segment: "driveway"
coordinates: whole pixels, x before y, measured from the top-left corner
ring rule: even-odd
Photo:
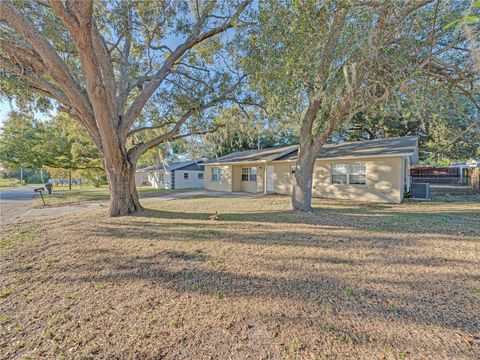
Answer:
[[[31,185],[29,186],[25,186],[4,190],[0,190],[0,224],[14,222],[19,219],[31,209],[32,203],[32,199],[36,196],[33,189],[39,186],[37,185]]]
[[[7,205],[4,212],[4,207],[3,190],[2,193],[2,224],[12,223],[17,221],[30,220],[34,219],[39,220],[51,217],[56,217],[76,213],[80,213],[85,211],[108,207],[109,202],[93,202],[76,205],[71,205],[41,208],[31,208],[31,203],[33,196],[33,187],[23,187],[24,191],[19,191],[13,195],[9,193],[8,196],[17,200],[9,200],[5,199]],[[140,199],[141,204],[144,205],[161,201],[190,198],[199,196],[214,197],[239,198],[252,198],[260,195],[259,194],[245,193],[239,193],[222,192],[203,190],[192,190],[183,192],[171,193],[153,197]],[[21,188],[6,190],[5,193],[16,190],[20,190]]]

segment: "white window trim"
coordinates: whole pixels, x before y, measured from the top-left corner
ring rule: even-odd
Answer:
[[[211,170],[211,181],[214,182],[218,182],[222,181],[223,177],[223,169],[220,167],[212,167]]]
[[[241,181],[244,182],[256,182],[258,178],[257,173],[257,167],[246,167],[241,169]],[[247,180],[244,180],[243,177],[245,175],[247,176]],[[253,176],[255,176],[254,180],[253,177]],[[246,172],[243,171],[246,170]]]
[[[366,186],[367,184],[367,166],[366,162],[353,162],[349,163],[332,163],[330,166],[330,184],[332,185],[343,186]],[[350,183],[350,176],[353,175],[365,175],[365,183],[363,184],[354,183]],[[350,171],[351,167],[351,165],[355,165],[354,164],[364,165],[365,169],[365,170],[364,174],[360,172],[356,173]],[[333,182],[333,176],[336,175],[346,175],[346,183],[344,184],[338,184]],[[346,173],[335,173],[334,175],[333,169],[334,165],[342,165],[347,166],[347,169]]]

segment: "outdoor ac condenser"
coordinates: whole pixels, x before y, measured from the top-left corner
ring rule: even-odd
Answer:
[[[428,183],[412,183],[411,186],[411,190],[412,198],[415,199],[427,200],[430,199],[430,194],[429,190],[430,184]]]

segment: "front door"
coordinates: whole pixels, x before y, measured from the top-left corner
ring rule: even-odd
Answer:
[[[266,169],[266,191],[267,193],[271,193],[274,192],[274,167],[272,166],[266,166],[265,171]]]

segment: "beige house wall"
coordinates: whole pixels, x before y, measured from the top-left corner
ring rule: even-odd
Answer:
[[[253,163],[249,163],[251,164],[233,165],[233,191],[247,192],[252,193],[258,193],[264,191],[264,174],[265,168],[263,164]],[[242,181],[242,168],[248,168],[250,167],[256,167],[257,171],[257,181]]]
[[[232,168],[232,186],[233,192],[240,192],[245,190],[242,190],[241,171],[242,166],[237,166],[233,165]]]
[[[205,189],[209,190],[218,191],[225,191],[232,192],[232,165],[205,165],[205,173],[204,178]],[[212,167],[219,167],[223,169],[223,173],[222,180],[218,182],[216,181],[212,181]]]
[[[326,160],[316,161],[313,178],[313,196],[320,197],[327,197],[345,199],[349,199],[357,201],[376,202],[400,203],[402,199],[403,180],[404,174],[402,171],[404,161],[402,157],[395,157],[393,158],[385,158],[365,159],[324,161]],[[336,163],[354,163],[357,162],[366,162],[366,185],[351,185],[331,184],[331,164]]]
[[[405,174],[406,168],[406,160],[405,158],[401,158],[400,163],[401,161],[400,180],[400,201],[403,199],[405,190],[405,184],[406,172]]]
[[[399,157],[359,158],[348,160],[317,160],[314,169],[312,194],[316,197],[323,197],[356,200],[354,201],[399,203],[403,200],[407,166],[403,157]],[[265,170],[265,165],[274,165],[274,189],[277,194],[292,194],[295,178],[291,171],[291,166],[295,162],[272,162],[267,164],[261,164],[223,165],[224,171],[224,177],[222,183],[211,183],[211,169],[214,165],[205,165],[205,187],[210,190],[227,191],[264,192]],[[355,163],[358,162],[366,162],[366,185],[353,185],[331,184],[331,163]],[[257,166],[257,182],[241,182],[241,169],[245,167],[253,167]]]
[[[295,175],[291,173],[291,166],[295,162],[284,162],[280,163],[276,162],[271,164],[274,166],[274,188],[276,193],[281,194],[291,194],[293,191],[293,186],[295,182]]]
[[[394,157],[390,158],[373,158],[364,159],[358,158],[354,160],[317,160],[315,165],[313,177],[312,195],[316,197],[325,197],[345,199],[351,199],[357,201],[377,202],[400,203],[403,197],[405,182],[405,161],[403,157]],[[336,163],[354,163],[357,162],[366,162],[366,174],[367,178],[366,185],[351,185],[331,184],[331,164]],[[294,175],[290,173],[290,166],[293,162],[274,162],[274,182],[275,192],[281,194],[291,194],[293,190],[293,185],[295,180]]]
[[[264,174],[265,168],[264,164],[252,163],[251,164],[233,165],[205,165],[205,186],[206,190],[241,192],[260,193],[264,191]],[[247,168],[250,167],[257,167],[257,181],[242,181],[242,168]],[[219,183],[219,182],[211,182],[211,172],[213,167],[219,167],[223,168],[223,181]]]

